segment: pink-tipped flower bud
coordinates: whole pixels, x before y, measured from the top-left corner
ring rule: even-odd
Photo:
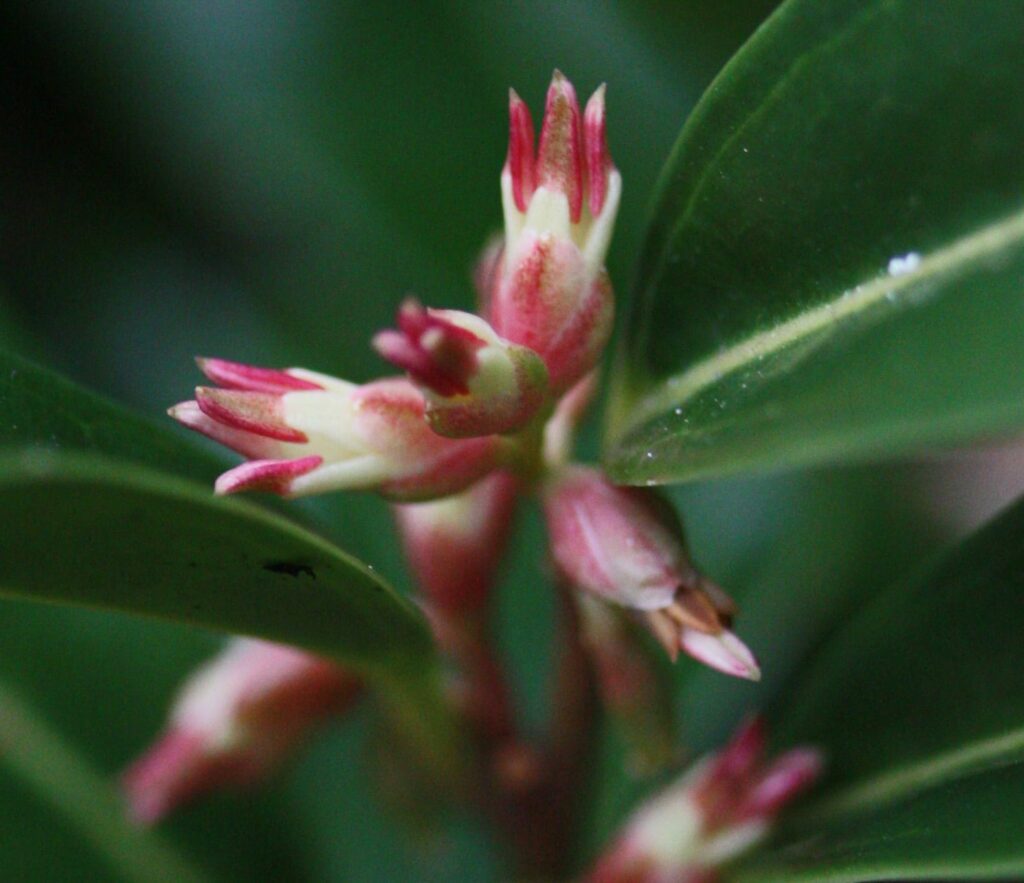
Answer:
[[[320,721],[346,711],[361,690],[359,681],[330,662],[289,647],[251,639],[233,639],[225,650],[193,675],[184,685],[172,710],[166,730],[153,747],[124,773],[123,784],[131,816],[141,824],[154,824],[181,805],[223,787],[248,785],[259,781],[280,764]]]
[[[820,775],[823,764],[819,751],[800,747],[766,764],[763,724],[756,719],[743,725],[732,741],[722,751],[698,761],[684,776],[638,809],[585,880],[589,883],[663,883],[667,881],[714,883],[719,879],[718,869],[751,848],[766,836],[783,808],[812,785]]]
[[[295,497],[340,489],[373,490],[395,500],[430,499],[461,491],[499,465],[504,442],[496,436],[451,441],[432,431],[425,418],[426,404],[421,392],[406,378],[386,379],[360,386],[302,369],[280,371],[257,368],[206,358],[198,363],[206,375],[227,388],[198,387],[195,400],[172,407],[168,413],[181,423],[245,455],[250,461],[223,474],[216,483],[216,492],[225,494],[256,489]]]
[[[528,423],[546,399],[547,373],[543,362],[533,351],[501,339],[484,319],[468,313],[452,310],[424,309],[416,300],[408,299],[398,312],[398,329],[382,331],[375,336],[373,343],[378,352],[394,365],[406,371],[425,397],[427,420],[435,433],[452,438],[465,438],[512,432]]]
[[[506,245],[488,299],[490,319],[499,334],[538,353],[547,364],[551,389],[561,395],[594,366],[610,336],[613,308],[612,290],[604,265],[621,192],[621,179],[609,156],[605,131],[604,86],[595,92],[582,116],[572,84],[557,70],[549,89],[537,155],[533,151],[533,129],[528,108],[515,92],[511,93],[509,151],[502,177]]]
[[[458,495],[434,502],[394,506],[394,511],[407,560],[424,598],[438,610],[457,613],[478,612],[486,605],[512,524],[517,496],[517,480],[508,473],[496,472]]]
[[[711,667],[732,675],[757,681],[761,674],[752,653],[729,629],[735,608],[723,591],[698,573],[689,560],[679,520],[670,504],[651,489],[615,486],[595,468],[567,467],[556,472],[545,487],[544,504],[553,561],[570,583],[609,602],[637,611],[674,660],[680,649]]]

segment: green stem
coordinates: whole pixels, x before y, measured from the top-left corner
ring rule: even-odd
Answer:
[[[372,682],[379,692],[382,702],[399,726],[398,731],[405,733],[412,747],[418,755],[424,758],[433,777],[449,792],[466,792],[470,778],[470,754],[465,735],[443,694],[440,672],[435,664],[417,672],[405,672],[397,677],[383,676]]]
[[[157,833],[131,825],[127,819],[123,803],[109,781],[99,772],[7,685],[0,683],[0,760],[36,794],[62,815],[108,862],[119,875],[127,880],[153,883],[172,880],[176,883],[204,883],[213,879],[191,863]]]

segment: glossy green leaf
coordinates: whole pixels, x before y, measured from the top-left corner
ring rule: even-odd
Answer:
[[[760,29],[718,77],[686,125],[665,171],[638,274],[611,412],[606,458],[619,480],[659,482],[880,453],[1008,430],[1024,424],[1024,301],[1024,219],[1020,183],[1024,178],[1024,103],[1010,99],[1024,79],[1024,6],[971,0],[934,4],[911,0],[790,0]]]
[[[174,432],[170,423],[165,427],[83,388],[55,373],[0,349],[0,447],[36,446],[60,450],[84,450],[166,471],[175,472],[195,478],[212,478],[224,464]]]
[[[880,880],[952,880],[983,879],[1019,880],[1024,866],[1024,840],[1021,836],[1021,820],[1024,816],[1024,763],[1019,761],[1007,766],[995,766],[967,777],[942,784],[878,811],[840,823],[826,823],[806,837],[758,856],[727,879],[736,883],[873,883]]]
[[[1020,636],[1024,627],[1024,504],[1019,503],[928,571],[885,591],[833,638],[777,703],[775,731],[779,745],[812,744],[824,747],[830,760],[827,779],[814,799],[794,816],[770,854],[774,862],[794,861],[815,879],[814,872],[847,873],[864,857],[889,857],[888,876],[915,874],[916,861],[927,851],[930,869],[967,863],[978,872],[1012,867],[1024,874],[1024,845],[1019,837],[1009,837],[1007,824],[1018,832],[1023,803],[1019,767],[1024,761],[1024,670],[1020,658]],[[977,808],[967,798],[960,804],[959,823],[971,835],[972,849],[962,850],[965,837],[944,836],[951,821],[942,822],[956,794],[976,794]],[[993,825],[990,816],[1001,801],[1007,809],[1004,823]],[[903,852],[898,848],[900,831],[917,844]],[[989,775],[986,770],[1016,765],[1004,775]],[[768,859],[759,855],[756,866],[768,866]],[[876,879],[874,874],[849,879]]]
[[[294,644],[369,673],[414,672],[432,657],[432,646],[422,617],[373,572],[316,535],[248,503],[214,497],[207,489],[129,465],[83,456],[33,450],[0,459],[0,520],[6,525],[0,540],[0,586],[5,594],[131,612]]]

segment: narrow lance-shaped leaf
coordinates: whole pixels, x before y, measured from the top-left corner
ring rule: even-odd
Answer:
[[[719,76],[687,123],[665,171],[640,265],[613,397],[606,457],[615,477],[628,482],[667,481],[887,452],[1016,428],[1024,422],[1024,313],[1024,213],[1020,183],[1024,178],[1024,102],[1011,100],[1024,76],[1024,9],[1015,3],[953,2],[934,4],[903,0],[790,0],[760,29]]]
[[[30,451],[0,457],[0,518],[6,526],[0,539],[0,592],[7,595],[126,611],[297,645],[367,672],[410,671],[431,657],[431,643],[422,617],[368,568],[305,529],[247,503],[215,497],[201,487],[134,466],[79,454]]]
[[[822,746],[829,756],[829,776],[818,798],[795,816],[768,853],[755,856],[742,880],[864,880],[935,876],[963,878],[1024,873],[1024,840],[1020,836],[1020,820],[1024,815],[1024,668],[1020,660],[1020,636],[1024,627],[1024,503],[1019,503],[928,572],[885,591],[830,642],[775,707],[779,744],[811,743]]]

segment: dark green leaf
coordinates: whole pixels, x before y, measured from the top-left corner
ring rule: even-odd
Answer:
[[[826,823],[807,837],[758,856],[728,880],[740,883],[864,883],[868,881],[924,879],[937,880],[996,879],[1019,881],[1024,864],[1024,840],[1021,836],[1021,819],[1024,815],[1024,764],[1017,762],[1006,767],[996,766],[965,778],[941,784],[912,797],[862,817],[839,823]]]
[[[171,879],[185,883],[203,883],[212,879],[173,850],[160,835],[132,825],[126,816],[122,803],[111,784],[40,718],[9,686],[0,682],[0,739],[3,745],[3,765],[31,788],[32,793],[56,811],[56,815],[96,850],[80,859],[75,871],[75,879],[104,879],[115,873],[117,879],[154,883]],[[97,857],[103,857],[106,872],[104,876],[92,865]]]
[[[171,423],[165,429],[144,417],[91,392],[56,374],[9,353],[0,351],[0,447],[36,446],[62,450],[85,450],[163,470],[199,477],[211,477],[224,465],[214,456],[206,454],[171,431]]]
[[[790,0],[754,36],[717,79],[687,124],[668,164],[641,263],[612,407],[607,461],[620,480],[657,482],[878,453],[1006,430],[1024,423],[1024,297],[1024,219],[1019,182],[1024,179],[1024,103],[1010,99],[1024,77],[1024,6],[972,0],[931,4],[908,0]]]
[[[814,801],[792,819],[780,838],[779,859],[811,863],[814,855],[837,875],[866,855],[890,856],[889,876],[907,876],[927,845],[931,868],[972,862],[972,867],[1004,872],[1009,861],[1024,874],[1024,851],[1019,837],[1009,838],[1005,827],[990,825],[991,810],[1002,800],[1019,828],[1020,788],[1019,764],[1024,763],[1024,667],[1020,662],[1020,635],[1024,627],[1024,504],[1018,504],[929,571],[886,591],[831,640],[775,709],[779,745],[806,743],[822,746],[828,753],[830,773]],[[973,837],[974,848],[962,852],[963,837],[946,837],[943,817],[956,794],[976,794],[978,810],[965,798],[958,821]],[[1016,771],[955,785],[962,778],[1014,763]],[[911,831],[918,845],[901,853],[894,835]]]
[[[287,521],[246,503],[213,497],[206,489],[132,466],[83,456],[34,450],[0,459],[0,519],[6,526],[0,541],[0,584],[5,594],[126,611],[270,639],[303,647],[364,671],[410,673],[432,657],[431,645],[422,616],[367,568],[322,539]]]

